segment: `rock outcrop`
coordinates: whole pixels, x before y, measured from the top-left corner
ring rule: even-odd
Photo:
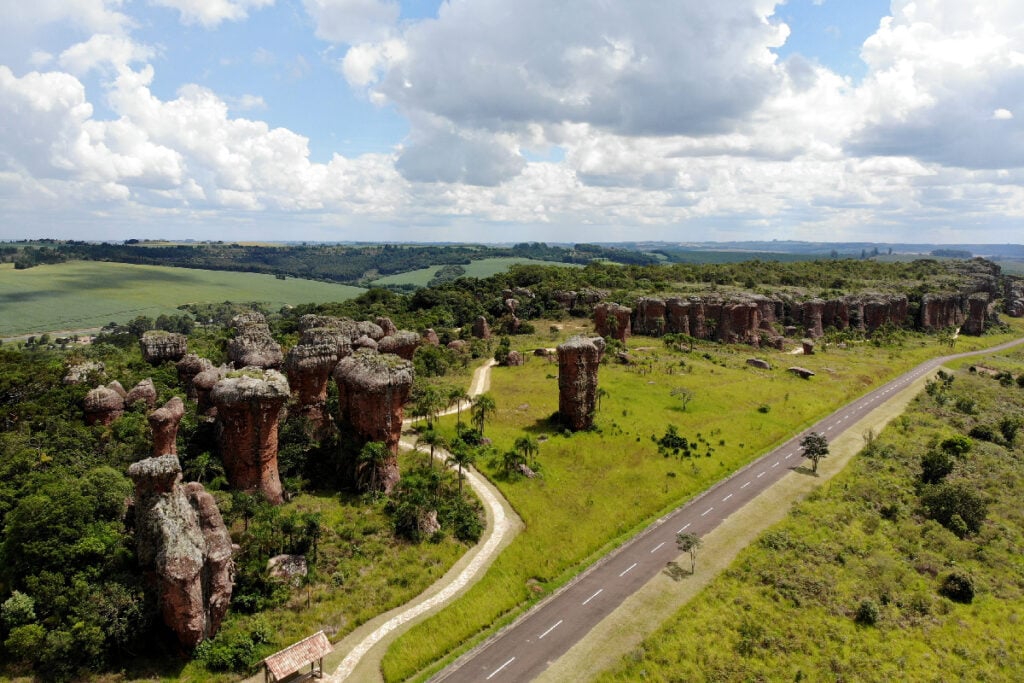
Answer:
[[[756,368],[770,370],[771,366],[767,360],[756,358],[750,358],[746,360],[746,364]]]
[[[420,338],[418,334],[412,331],[402,330],[386,336],[379,341],[377,347],[378,352],[385,354],[394,354],[406,360],[412,360],[415,352],[420,344]]]
[[[940,330],[953,327],[958,327],[964,322],[966,304],[965,297],[958,294],[925,294],[922,298],[919,314],[918,325],[922,330],[930,331]]]
[[[439,337],[434,329],[429,328],[424,331],[423,338],[423,342],[426,344],[436,346],[440,345],[440,341]]]
[[[594,307],[594,316],[595,330],[600,336],[614,338],[624,342],[631,336],[632,330],[631,320],[632,309],[616,303],[601,303]]]
[[[330,377],[339,360],[351,353],[351,345],[348,337],[331,328],[321,327],[304,330],[298,344],[290,350],[287,358],[286,369],[291,390],[303,415],[307,418],[315,431],[319,432],[327,428],[331,419],[326,410],[326,402]]]
[[[122,394],[107,386],[99,386],[92,390],[85,396],[83,404],[86,424],[91,425],[109,425],[123,414],[125,406]]]
[[[280,346],[272,337],[264,316],[256,311],[244,314],[239,314],[232,319],[231,325],[236,331],[235,337],[228,342],[227,349],[228,358],[238,367],[257,367],[267,369],[279,369],[283,361],[283,354]]]
[[[184,334],[168,332],[161,330],[152,330],[144,333],[139,341],[143,359],[152,365],[158,365],[167,361],[179,362],[187,353],[187,338]]]
[[[377,350],[378,344],[376,340],[367,335],[363,335],[353,340],[352,345],[353,349],[367,349],[375,351]]]
[[[333,374],[339,393],[339,426],[353,435],[358,443],[383,442],[391,455],[384,462],[377,464],[377,474],[367,479],[378,482],[385,493],[390,493],[399,480],[397,455],[403,416],[403,407],[411,391],[413,380],[413,363],[391,354],[381,354],[367,350],[359,350],[339,362]]]
[[[221,454],[228,480],[233,488],[253,493],[259,492],[272,504],[283,503],[283,492],[277,465],[279,414],[290,394],[287,379],[278,371],[255,368],[246,368],[232,372],[216,383],[209,397],[217,409],[217,417],[222,426],[220,437]]]
[[[197,482],[182,487],[180,463],[175,455],[167,454],[134,463],[127,472],[135,484],[135,525],[136,553],[149,585],[156,593],[158,607],[164,622],[176,635],[181,646],[190,650],[216,633],[230,602],[233,580],[230,537],[213,499]]]
[[[797,366],[792,366],[787,369],[788,372],[795,374],[799,376],[804,379],[808,379],[814,376],[816,374],[809,369]]]
[[[213,368],[212,362],[195,354],[186,354],[176,365],[179,384],[186,393],[186,397],[192,400],[196,400],[197,396],[193,383],[196,376],[205,371]]]
[[[382,339],[385,337],[391,336],[397,333],[398,329],[390,318],[381,316],[383,317],[376,317],[375,324],[379,326],[383,334]]]
[[[91,361],[70,366],[67,370],[62,380],[63,385],[76,385],[101,380],[105,375],[105,365],[101,362],[91,362]]]
[[[968,311],[966,319],[961,327],[961,331],[963,334],[976,336],[981,335],[985,331],[986,325],[989,320],[989,298],[987,294],[983,293],[971,294],[968,300]]]
[[[479,339],[489,339],[491,336],[491,329],[485,316],[478,316],[472,325],[471,332],[473,336]]]
[[[200,415],[209,416],[216,416],[216,407],[210,399],[210,395],[215,385],[227,374],[227,367],[220,367],[211,367],[201,372],[194,377],[192,383],[192,387],[196,395],[197,407],[197,411]]]
[[[523,366],[525,362],[523,355],[518,350],[510,350],[504,364],[509,367],[514,367]]]
[[[356,331],[353,335],[355,337],[366,336],[375,341],[379,341],[386,335],[382,327],[375,323],[368,321],[360,321],[355,323]]]
[[[153,409],[157,400],[157,392],[153,380],[150,378],[142,380],[131,389],[127,394],[125,398],[125,406],[130,407],[139,401],[143,401],[148,409]]]
[[[1007,315],[1013,317],[1024,317],[1024,280],[1016,278],[1007,278],[1004,284],[1004,309]]]
[[[567,427],[575,431],[586,429],[592,427],[597,395],[598,373],[601,352],[591,339],[576,335],[557,347],[559,371],[558,379],[559,391],[559,410],[560,418]]]
[[[176,441],[180,422],[185,412],[185,406],[181,399],[175,396],[161,407],[148,415],[148,421],[151,427],[153,438],[152,453],[154,457],[167,454],[177,454]]]

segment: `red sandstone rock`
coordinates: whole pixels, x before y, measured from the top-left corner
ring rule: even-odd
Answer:
[[[169,454],[177,454],[176,439],[180,422],[185,412],[185,405],[179,397],[173,397],[160,408],[150,413],[148,419],[153,435],[153,444],[152,451],[153,457]]]
[[[386,336],[383,328],[375,323],[368,321],[360,321],[355,323],[358,336],[366,336],[375,341],[378,341]]]
[[[666,330],[666,304],[664,300],[657,298],[649,298],[645,297],[638,300],[636,307],[632,330],[639,334],[658,337],[664,334]]]
[[[84,400],[84,406],[85,420],[88,425],[109,425],[124,413],[124,400],[121,394],[108,386],[101,386],[89,391]]]
[[[471,332],[473,336],[479,339],[489,339],[491,336],[491,331],[488,323],[486,317],[480,316],[474,321]]]
[[[1016,278],[1007,278],[1004,284],[1004,309],[1007,315],[1014,317],[1024,317],[1024,280]]]
[[[144,333],[139,341],[143,359],[152,365],[158,365],[166,361],[179,361],[187,354],[187,337],[183,334],[168,332],[160,330],[152,330]]]
[[[925,294],[922,298],[918,323],[919,327],[926,331],[940,330],[952,327],[959,327],[964,319],[965,298],[958,294]]]
[[[143,401],[148,409],[152,409],[155,406],[157,398],[157,393],[152,379],[148,378],[141,381],[127,393],[124,404],[128,407],[132,406],[139,401]]]
[[[425,330],[423,337],[423,343],[436,346],[440,345],[440,340],[436,332],[431,327]]]
[[[176,456],[168,454],[133,463],[128,472],[135,484],[135,523],[136,555],[150,586],[155,589],[160,612],[165,623],[176,635],[181,646],[190,649],[215,633],[230,601],[232,586],[232,568],[230,539],[213,499],[199,484],[181,485],[181,468]]]
[[[362,335],[352,342],[352,347],[354,350],[363,349],[367,349],[375,351],[377,350],[378,345],[377,341],[366,335]]]
[[[977,336],[983,334],[986,324],[989,319],[989,306],[988,295],[983,293],[973,294],[968,298],[968,311],[966,319],[961,327],[962,334]]]
[[[804,355],[814,355],[814,350],[815,346],[813,341],[809,340],[803,340],[802,345],[802,351]]]
[[[814,299],[803,303],[800,308],[801,312],[801,319],[807,335],[813,339],[819,338],[824,335],[823,326],[823,315],[825,307],[825,302],[819,299]]]
[[[390,353],[407,360],[412,360],[414,354],[420,343],[420,338],[418,334],[410,331],[402,330],[385,337],[378,342],[377,351],[383,354]]]
[[[505,365],[509,367],[514,367],[523,366],[525,362],[523,355],[519,351],[511,350],[508,354]]]
[[[302,412],[310,422],[317,434],[329,428],[330,418],[326,411],[326,404],[329,378],[340,358],[351,354],[351,347],[348,337],[334,329],[323,327],[306,329],[303,333],[299,343],[292,348],[287,357],[286,369],[291,390]]]
[[[127,392],[118,380],[114,380],[106,385],[107,388],[115,392],[123,399],[127,397]]]
[[[212,416],[216,414],[216,408],[210,399],[210,395],[217,382],[224,377],[227,372],[227,368],[223,366],[219,367],[211,367],[199,373],[193,378],[192,385],[196,395],[197,406],[197,410],[200,415]]]
[[[381,329],[383,334],[382,339],[388,336],[392,336],[398,332],[398,329],[390,318],[381,316],[376,318],[375,322]]]
[[[186,354],[176,365],[179,383],[186,393],[186,397],[192,400],[196,400],[197,396],[193,382],[196,376],[202,372],[213,368],[211,361],[194,354]]]
[[[891,295],[889,296],[871,296],[863,302],[863,314],[862,318],[864,327],[869,334],[885,325],[902,326],[907,319],[908,301],[906,297],[901,295]]]
[[[452,341],[448,343],[447,348],[457,352],[464,352],[468,351],[469,347],[469,343],[464,340],[458,339]]]
[[[802,367],[795,366],[787,368],[787,371],[797,375],[804,379],[808,379],[814,376],[816,374],[814,372],[808,369]]]
[[[209,397],[217,409],[217,417],[222,425],[220,436],[221,454],[229,483],[236,489],[251,492],[259,492],[274,505],[283,503],[283,492],[277,467],[279,414],[290,394],[288,382],[278,371],[246,368],[229,374],[215,385]]]
[[[632,309],[616,303],[601,303],[594,307],[594,315],[595,331],[603,337],[611,337],[624,342],[631,336],[631,323]]]
[[[587,429],[592,426],[596,403],[597,379],[601,352],[591,339],[577,336],[571,338],[557,347],[559,370],[559,413],[564,425],[575,431]]]
[[[374,480],[378,481],[385,493],[390,493],[399,480],[397,454],[403,416],[403,407],[411,391],[413,380],[412,363],[391,354],[380,354],[367,350],[360,350],[338,363],[333,375],[338,387],[339,401],[339,426],[352,432],[358,441],[364,444],[371,441],[384,442],[392,456],[380,466]]]

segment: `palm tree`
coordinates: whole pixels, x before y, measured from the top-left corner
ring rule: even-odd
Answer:
[[[515,451],[521,454],[524,463],[529,461],[532,465],[536,463],[536,456],[539,452],[539,445],[535,438],[525,435],[516,439],[514,446]]]
[[[480,433],[481,437],[483,436],[486,418],[492,415],[496,412],[496,405],[494,399],[486,393],[479,396],[474,400],[472,408],[472,419],[474,424]]]
[[[474,448],[460,440],[456,440],[451,445],[450,454],[448,458],[448,464],[458,466],[459,492],[460,497],[462,496],[463,484],[463,478],[462,473],[464,468],[468,467],[476,461],[477,454]]]
[[[361,486],[366,483],[365,478],[369,477],[369,486],[364,489],[376,493],[378,489],[378,473],[391,454],[385,443],[374,441],[364,445],[359,454],[357,477],[360,481]]]
[[[444,448],[447,444],[446,439],[439,433],[432,429],[428,429],[420,435],[419,440],[429,446],[429,467],[433,468],[435,449],[439,447]]]
[[[472,398],[465,390],[460,387],[456,387],[451,389],[448,395],[448,403],[447,405],[449,408],[454,405],[457,409],[457,426],[461,426],[461,414],[462,402],[472,405]]]
[[[595,393],[597,407],[597,411],[600,411],[602,402],[602,398],[608,396],[608,392],[604,389],[598,386]]]

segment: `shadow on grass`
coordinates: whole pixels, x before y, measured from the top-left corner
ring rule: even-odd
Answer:
[[[802,465],[801,466],[791,467],[790,470],[796,473],[801,474],[806,476],[817,477],[820,475],[812,470],[812,469]]]
[[[687,570],[678,563],[674,561],[671,561],[666,564],[666,567],[663,571],[664,574],[674,581],[678,582],[687,577],[692,576],[694,572]]]

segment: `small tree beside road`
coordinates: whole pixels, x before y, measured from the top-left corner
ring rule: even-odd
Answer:
[[[697,551],[702,545],[701,539],[695,534],[685,532],[677,533],[677,546],[681,551],[689,553],[691,561],[691,574],[695,573],[695,563]]]
[[[800,445],[803,450],[803,457],[810,459],[813,463],[812,471],[816,474],[818,467],[818,462],[829,454],[828,442],[825,436],[816,432],[811,432],[801,440]]]

